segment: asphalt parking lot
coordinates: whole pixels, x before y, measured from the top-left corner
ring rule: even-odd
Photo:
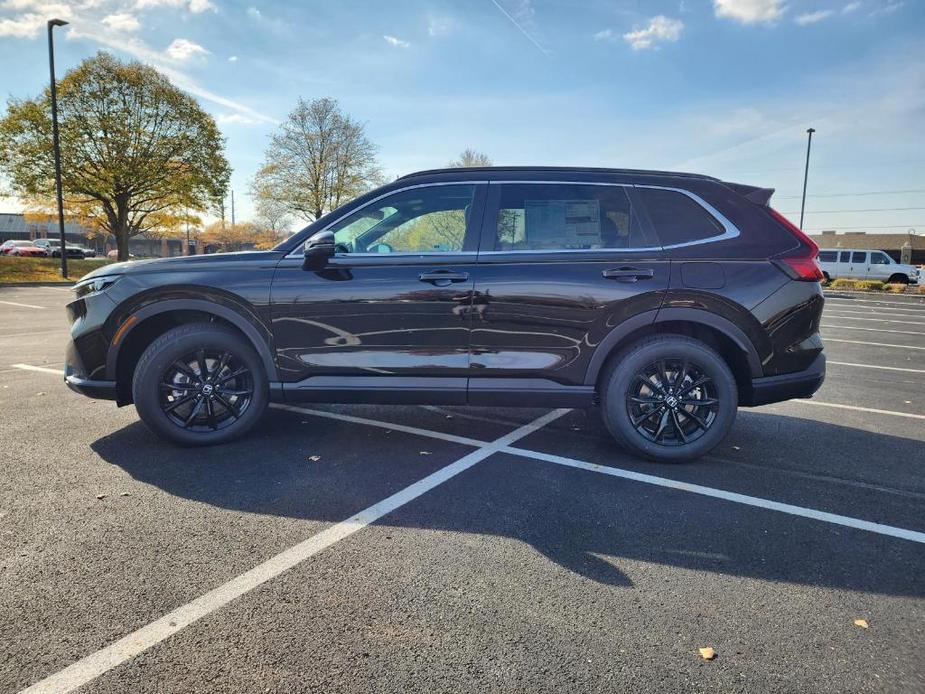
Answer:
[[[635,460],[614,445],[594,411],[351,406],[271,409],[255,433],[230,445],[193,451],[156,440],[129,409],[72,395],[61,382],[67,290],[49,287],[0,288],[0,653],[0,690],[111,692],[377,692],[450,691],[923,692],[925,683],[925,296],[829,296],[823,322],[829,364],[827,382],[814,399],[741,411],[730,436],[710,457],[693,464],[661,465]],[[716,649],[712,662],[698,656],[702,646]]]

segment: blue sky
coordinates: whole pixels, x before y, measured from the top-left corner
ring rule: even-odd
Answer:
[[[70,21],[56,46],[59,74],[100,49],[152,63],[193,94],[216,117],[227,138],[240,219],[253,209],[246,191],[270,135],[298,98],[332,97],[366,126],[389,176],[443,165],[468,146],[485,152],[499,164],[557,164],[679,169],[777,188],[774,206],[797,219],[807,127],[816,127],[805,227],[925,232],[925,0],[436,0],[267,2],[223,0],[0,0],[0,95],[35,96],[48,81],[44,21],[55,14]],[[15,210],[15,201],[6,199],[0,207]]]

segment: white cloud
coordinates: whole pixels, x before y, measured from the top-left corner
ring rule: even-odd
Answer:
[[[893,14],[895,12],[902,8],[905,4],[904,0],[891,0],[884,5],[875,9],[869,13],[869,17],[875,17]]]
[[[714,0],[714,10],[717,17],[733,19],[746,24],[757,23],[767,23],[774,22],[782,16],[786,9],[783,0]]]
[[[186,7],[191,13],[200,13],[209,10],[214,10],[215,7],[211,0],[135,0],[135,8],[139,10],[149,8],[164,7],[177,8]]]
[[[654,44],[661,42],[675,42],[680,38],[684,25],[682,21],[661,15],[657,15],[651,19],[645,28],[623,34],[623,38],[635,50],[643,50],[658,47]]]
[[[15,18],[8,18],[0,19],[0,37],[27,38],[32,38],[38,35],[40,31],[44,28],[47,20],[45,16],[41,14],[28,13]]]
[[[393,46],[402,48],[406,48],[410,47],[410,43],[406,41],[390,35],[383,35],[383,39],[389,44]]]
[[[854,2],[850,2],[843,7],[842,12],[848,14],[846,13],[851,13],[857,10],[861,7],[862,4],[859,0]]]
[[[215,5],[209,0],[190,0],[189,7],[190,12],[197,14],[210,10],[215,11]]]
[[[210,52],[200,45],[186,39],[177,38],[169,45],[165,51],[166,56],[178,61],[185,61],[197,55],[208,55]]]
[[[794,21],[800,26],[804,26],[817,23],[833,16],[835,12],[832,10],[819,10],[814,12],[802,14],[796,17]]]
[[[255,7],[251,6],[246,10],[246,14],[252,19],[256,20],[260,20],[262,17],[260,10]]]
[[[593,35],[594,41],[613,40],[617,37],[612,29],[606,29],[598,32]]]
[[[428,22],[428,35],[432,37],[439,37],[447,35],[453,32],[456,27],[456,21],[451,17],[431,17]]]
[[[115,13],[107,16],[102,19],[103,24],[114,31],[119,31],[128,32],[137,31],[140,27],[140,23],[136,17],[128,13]]]
[[[228,62],[233,63],[237,62],[238,61],[238,57],[237,55],[233,55],[228,58]]]

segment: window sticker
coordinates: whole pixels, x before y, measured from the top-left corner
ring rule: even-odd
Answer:
[[[525,213],[525,231],[527,244],[531,248],[588,248],[601,245],[600,201],[596,199],[590,200],[526,200],[524,205]]]

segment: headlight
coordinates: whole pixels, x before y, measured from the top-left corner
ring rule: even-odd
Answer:
[[[77,298],[81,298],[91,294],[102,292],[107,289],[121,277],[115,274],[114,276],[100,276],[80,281],[74,287]]]

